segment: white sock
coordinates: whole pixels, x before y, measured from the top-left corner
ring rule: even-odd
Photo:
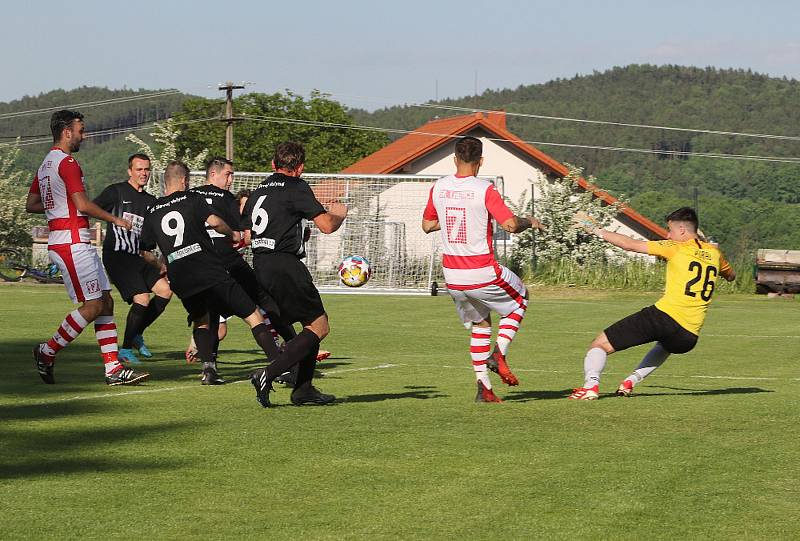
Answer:
[[[647,353],[635,371],[625,379],[630,381],[635,385],[643,380],[666,361],[670,354],[659,342]]]
[[[584,361],[584,367],[585,377],[584,388],[590,388],[599,385],[600,376],[605,366],[607,358],[607,354],[603,349],[595,347],[590,349],[586,354]]]
[[[473,367],[477,381],[481,382],[486,389],[492,389],[492,387],[488,372],[486,363],[484,362],[480,364],[473,363]]]

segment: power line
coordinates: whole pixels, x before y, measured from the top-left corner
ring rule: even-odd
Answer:
[[[87,139],[104,136],[135,132],[153,128],[159,123],[155,121],[150,123],[144,124],[134,128],[128,127],[115,128],[100,130],[88,134],[84,137]],[[219,121],[219,117],[208,117],[208,118],[180,121],[175,121],[173,124],[177,126],[214,121]],[[21,147],[46,143],[52,143],[52,137],[48,136],[49,137],[19,143],[17,146]],[[15,143],[0,143],[0,148],[4,147],[15,146]]]
[[[75,104],[54,106],[52,107],[7,113],[0,113],[0,120],[40,114],[65,109],[98,107],[98,106],[142,100],[178,94],[182,93],[176,89],[156,92],[145,94],[141,94],[116,98],[111,98],[95,101]]]
[[[506,116],[564,121],[591,124],[652,129],[721,135],[784,140],[800,141],[800,136],[789,136],[769,134],[750,133],[716,130],[673,127],[608,121],[581,119],[522,113],[505,112]],[[489,113],[498,111],[473,108],[428,104],[411,104],[415,107],[430,108],[467,112],[474,112]]]
[[[494,142],[523,143],[539,146],[549,146],[567,148],[573,148],[671,156],[676,157],[699,157],[780,163],[800,163],[800,158],[772,156],[693,152],[592,145],[573,144],[544,141],[533,141],[517,139],[486,138]],[[269,123],[284,124],[324,128],[379,132],[406,135],[412,134],[456,139],[461,135],[446,134],[421,131],[337,123],[289,118],[253,115],[242,115],[240,119]],[[152,123],[136,128],[118,128],[90,133],[87,138],[144,130],[154,127],[156,123]],[[218,121],[219,117],[207,118],[176,122],[175,125],[183,125],[202,122]],[[17,146],[26,146],[50,142],[50,138],[22,142]],[[7,146],[12,146],[12,143],[0,143],[0,147]]]
[[[132,129],[147,125],[152,125],[153,122],[159,122],[157,121],[144,121],[124,126],[119,126],[115,128],[105,128],[92,131],[93,136],[97,136],[108,130],[123,129]],[[51,137],[51,135],[43,133],[41,134],[10,135],[8,136],[0,136],[0,139],[15,139],[19,138],[26,139]]]
[[[491,141],[498,142],[525,143],[537,146],[548,146],[636,153],[663,155],[681,157],[701,157],[785,163],[800,163],[800,158],[788,157],[692,152],[634,148],[607,146],[574,144],[540,141],[527,141],[519,139],[486,138]],[[446,134],[409,130],[345,124],[296,119],[289,119],[278,117],[244,115],[242,119],[273,123],[279,123],[341,129],[348,129],[364,131],[372,131],[407,135],[412,134],[452,138],[460,138],[460,135]]]
[[[738,132],[732,131],[652,125],[644,124],[575,118],[503,111],[507,116],[538,119],[623,127],[627,127],[696,133],[769,139],[796,141],[800,141],[800,136],[792,136],[769,134]],[[398,98],[356,95],[320,91],[323,95],[342,97],[359,98],[371,101],[379,100],[382,102],[390,100],[403,103],[403,106],[473,113],[477,112],[486,113],[498,113],[499,109],[486,109],[427,103],[408,102]]]

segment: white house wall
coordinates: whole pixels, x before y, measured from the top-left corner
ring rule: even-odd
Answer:
[[[503,195],[516,205],[524,191],[526,199],[530,200],[531,182],[533,181],[535,199],[540,200],[542,196],[542,184],[548,181],[545,173],[527,156],[507,145],[493,141],[485,130],[478,128],[467,134],[480,138],[483,143],[483,152],[484,160],[480,175],[503,176]],[[411,174],[445,175],[452,174],[455,170],[453,159],[455,142],[442,146],[404,167],[403,172]],[[646,238],[642,235],[616,219],[609,229],[640,239]]]

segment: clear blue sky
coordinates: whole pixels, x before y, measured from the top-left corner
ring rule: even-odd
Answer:
[[[289,2],[140,0],[136,2],[96,1],[55,2],[44,0],[3,4],[0,102],[55,89],[89,85],[136,88],[174,88],[209,97],[220,93],[208,87],[226,80],[253,82],[250,90],[272,92],[288,88],[304,93],[313,88],[333,93],[335,99],[353,106],[371,109],[390,104],[434,99],[438,85],[438,97],[454,97],[473,94],[476,70],[478,89],[515,87],[635,63],[669,64],[745,68],[775,76],[800,77],[800,2],[790,1],[590,1],[562,0],[558,2],[411,0],[401,2],[361,1],[320,2],[311,0]]]

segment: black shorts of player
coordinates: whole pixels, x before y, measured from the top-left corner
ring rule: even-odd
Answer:
[[[282,321],[289,324],[299,322],[306,324],[313,321],[325,313],[324,307],[319,293],[305,264],[293,254],[276,252],[269,254],[255,254],[254,259],[254,266],[259,283],[276,302],[280,311],[280,316]]]
[[[259,284],[254,270],[242,257],[240,260],[226,269],[229,274],[242,288],[249,297],[260,307],[266,311],[271,319],[277,320],[280,316],[280,312],[276,302]]]
[[[134,295],[150,292],[155,284],[161,277],[159,270],[152,265],[147,263],[141,256],[124,252],[104,251],[102,259],[104,266],[111,281],[118,289],[122,298],[130,305],[133,301]]]
[[[226,317],[234,315],[241,318],[245,318],[256,312],[256,304],[231,277],[222,282],[188,297],[180,299],[187,312],[187,320],[189,324],[207,314]]]
[[[698,337],[678,324],[674,319],[664,312],[651,305],[634,314],[626,317],[605,329],[605,334],[616,352],[635,346],[656,341],[661,343],[668,352],[675,354],[687,353],[695,347]]]

